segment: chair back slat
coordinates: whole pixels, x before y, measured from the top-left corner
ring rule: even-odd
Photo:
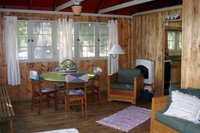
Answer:
[[[85,82],[78,83],[72,82],[73,83],[68,82],[67,84],[70,89],[84,88],[85,84]]]

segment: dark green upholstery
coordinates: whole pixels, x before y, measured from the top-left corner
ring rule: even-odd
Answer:
[[[178,90],[179,91],[183,93],[188,94],[193,96],[197,96],[195,97],[200,98],[200,87],[199,89],[197,88],[182,88],[182,90],[179,86],[175,85],[170,85],[169,90],[170,99],[171,99],[171,95],[172,91]]]
[[[182,133],[200,133],[200,124],[195,124],[191,123],[189,124],[185,127],[185,131]]]
[[[192,123],[185,120],[173,117],[163,115],[163,113],[159,112],[157,112],[156,115],[156,120],[157,120],[162,123],[182,133],[183,133],[185,129],[185,126],[190,123]],[[193,133],[192,131],[191,133]]]
[[[157,120],[162,123],[174,129],[176,129],[176,130],[181,132],[182,133],[200,133],[200,124],[195,124],[191,122],[178,118],[162,115],[164,114],[161,112],[157,112],[156,115],[156,120]],[[171,97],[172,91],[178,90],[179,91],[183,93],[188,94],[193,96],[197,96],[195,97],[200,98],[200,89],[191,88],[181,89],[179,86],[175,85],[171,85],[169,88],[169,99],[168,103],[163,112],[167,110],[169,107],[171,103]]]
[[[118,71],[118,82],[120,83],[124,83],[133,84],[133,79],[134,77],[139,75],[141,72],[139,69],[128,69],[120,68]]]
[[[114,84],[111,84],[110,88],[114,88],[118,90],[122,90],[133,91],[133,87],[134,89],[133,84],[134,83],[130,84],[116,83],[112,83]]]

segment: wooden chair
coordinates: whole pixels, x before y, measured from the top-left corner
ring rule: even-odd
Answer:
[[[87,110],[87,103],[86,90],[86,86],[89,79],[89,76],[86,74],[78,73],[75,73],[71,74],[67,74],[66,77],[66,83],[65,100],[65,110],[69,112],[70,112],[70,106],[75,104],[73,103],[75,102],[79,102],[79,105],[81,105],[81,109],[85,111],[86,114]]]
[[[58,91],[61,90],[61,91],[65,89],[64,86],[65,83],[63,82],[56,82],[54,83],[55,87]],[[59,72],[60,67],[59,69],[58,65],[56,68],[55,66],[52,70],[52,71]]]
[[[140,94],[141,89],[143,89],[144,82],[144,78],[139,69],[124,69],[120,68],[118,72],[109,76],[108,87],[108,101],[116,100],[117,101],[131,102],[132,104],[136,104],[136,100],[137,100]]]
[[[91,93],[90,92],[93,94],[96,94],[98,98],[99,104],[100,106],[101,104],[101,92],[100,88],[101,88],[100,84],[100,80],[102,73],[102,69],[99,67],[94,67],[93,70],[94,75],[95,73],[95,77],[90,80],[89,79],[89,84],[87,86],[87,92]]]
[[[70,72],[68,73],[73,72],[77,71],[77,63],[74,61],[70,59],[65,59],[65,60],[61,62],[59,66],[53,68],[53,71],[59,71]],[[56,82],[55,85],[56,88],[59,88],[56,90],[61,90],[61,91],[65,89],[65,85],[64,87],[65,83],[63,82]]]
[[[44,87],[43,88],[44,84],[40,79],[40,74],[36,71],[30,71],[29,76],[30,80],[31,78],[32,94],[32,103],[31,110],[34,110],[35,98],[39,97],[38,98],[38,114],[40,114],[42,110],[42,106],[43,96],[45,95],[47,98],[47,105],[49,108],[49,98],[53,98],[55,103],[55,110],[57,110],[57,90],[54,88],[48,87]]]

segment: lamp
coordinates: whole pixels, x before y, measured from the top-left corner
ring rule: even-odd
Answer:
[[[114,44],[109,52],[110,55],[115,59],[116,59],[117,55],[124,54],[125,54],[123,50],[120,46],[119,44]]]
[[[79,0],[73,0],[73,4],[71,8],[72,8],[72,11],[74,15],[79,16],[81,14],[82,6],[80,4]]]

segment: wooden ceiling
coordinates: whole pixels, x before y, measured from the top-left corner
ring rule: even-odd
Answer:
[[[83,6],[82,13],[108,14],[115,15],[131,15],[142,12],[157,9],[174,6],[180,5],[182,4],[182,0],[81,0],[79,1],[83,1],[79,4]],[[0,8],[3,9],[9,9],[30,10],[34,10],[51,11],[72,12],[70,2],[72,0],[0,0]],[[60,10],[59,7],[64,7],[61,5],[65,4],[66,2],[69,6]]]

